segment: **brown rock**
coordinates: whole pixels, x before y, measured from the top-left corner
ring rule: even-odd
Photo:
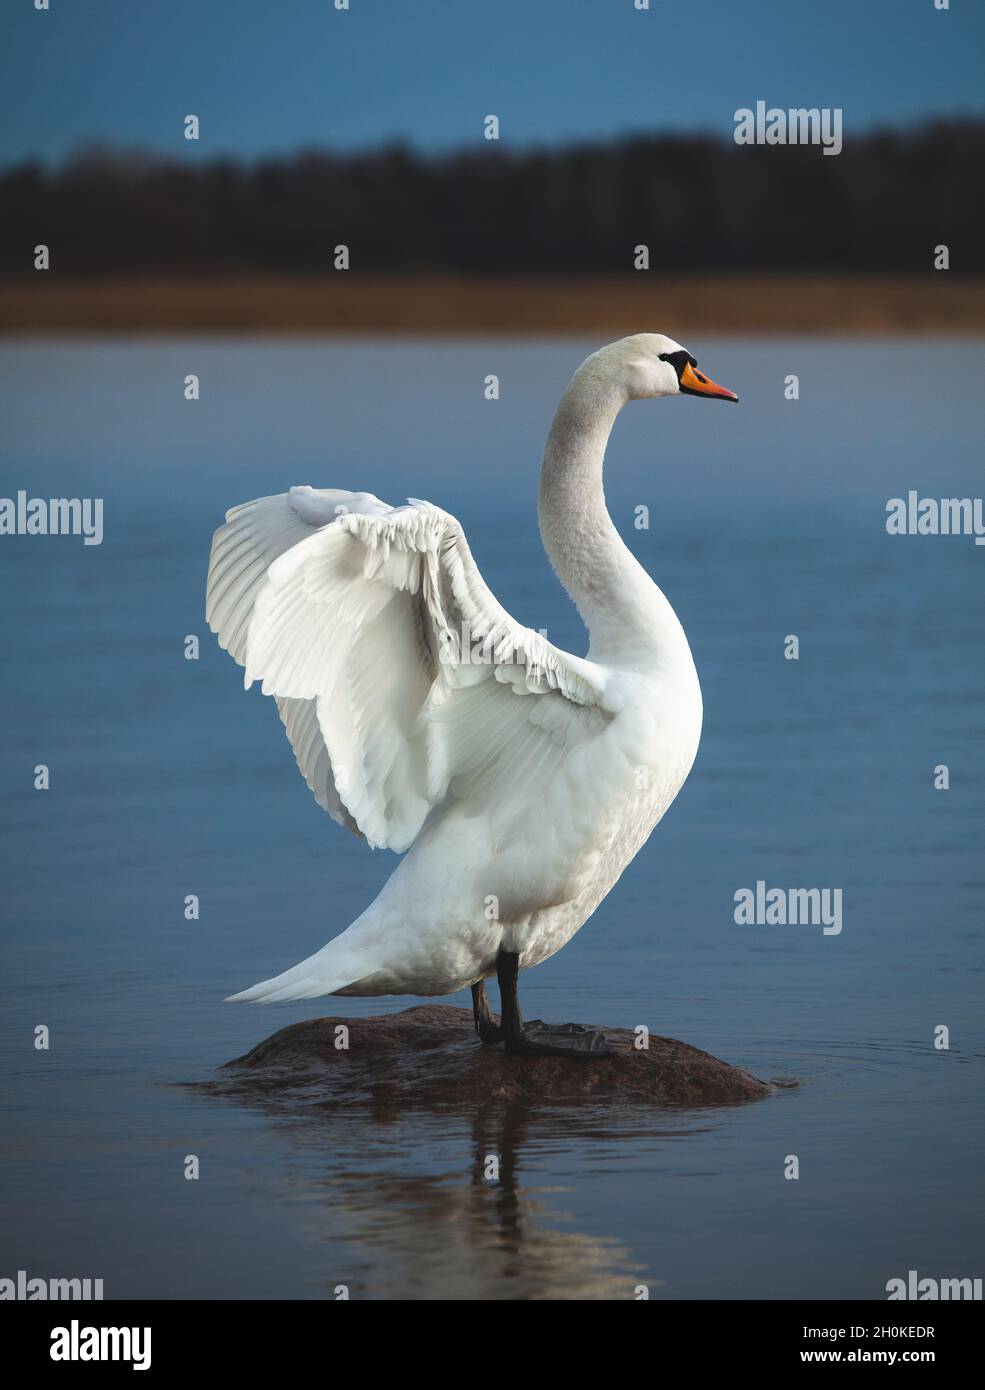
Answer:
[[[422,1005],[391,1015],[357,1018],[322,1017],[287,1026],[223,1068],[220,1077],[204,1086],[210,1092],[245,1098],[280,1099],[319,1105],[370,1105],[389,1109],[520,1102],[530,1106],[588,1103],[595,1105],[643,1104],[655,1107],[712,1106],[741,1103],[771,1095],[772,1087],[747,1072],[680,1041],[651,1035],[648,1049],[636,1050],[630,1029],[603,1029],[614,1054],[588,1062],[550,1057],[510,1057],[500,1047],[483,1047],[474,1032],[470,1010],[442,1005]],[[337,1026],[349,1028],[349,1049],[335,1048]]]

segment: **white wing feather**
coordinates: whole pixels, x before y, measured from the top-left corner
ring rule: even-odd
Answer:
[[[432,809],[448,798],[480,799],[486,811],[522,806],[569,748],[607,725],[604,672],[592,663],[565,653],[510,617],[484,584],[457,519],[423,501],[393,510],[369,494],[296,489],[234,509],[214,538],[206,615],[221,644],[245,667],[245,683],[260,681],[263,692],[275,696],[301,771],[321,806],[374,844],[402,850],[413,842]]]

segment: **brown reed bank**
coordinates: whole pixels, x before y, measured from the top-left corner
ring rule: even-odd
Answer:
[[[618,278],[544,278],[368,277],[349,272],[299,277],[254,274],[234,277],[162,279],[71,279],[40,271],[29,277],[0,280],[0,333],[5,335],[106,334],[291,334],[516,335],[574,334],[614,336],[656,328],[681,338],[688,333],[979,333],[985,330],[985,277],[959,277],[944,271],[911,278],[820,274],[784,275],[690,275],[659,277],[644,273]]]

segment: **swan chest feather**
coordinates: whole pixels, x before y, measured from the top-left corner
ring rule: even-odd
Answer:
[[[698,751],[702,715],[700,693],[693,665],[682,682],[640,677],[628,678],[625,705],[607,730],[599,752],[607,770],[599,767],[595,793],[587,785],[583,790],[596,819],[572,868],[568,894],[562,900],[538,910],[514,934],[514,944],[504,940],[507,949],[520,949],[523,968],[540,963],[562,947],[589,918],[648,839],[684,784]]]
[[[622,676],[621,707],[603,732],[569,750],[544,776],[535,790],[522,783],[512,795],[507,785],[492,802],[484,795],[452,802],[429,824],[382,891],[372,909],[381,938],[388,940],[391,976],[375,976],[371,987],[439,994],[450,992],[494,971],[498,950],[519,951],[522,969],[541,963],[562,947],[587,920],[646,841],[686,779],[697,750],[702,715],[696,677],[687,699],[663,679]]]

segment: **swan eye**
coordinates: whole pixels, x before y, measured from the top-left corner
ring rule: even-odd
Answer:
[[[685,350],[681,349],[672,353],[659,354],[659,360],[668,362],[675,368],[679,381],[686,366],[697,367],[696,359]]]

